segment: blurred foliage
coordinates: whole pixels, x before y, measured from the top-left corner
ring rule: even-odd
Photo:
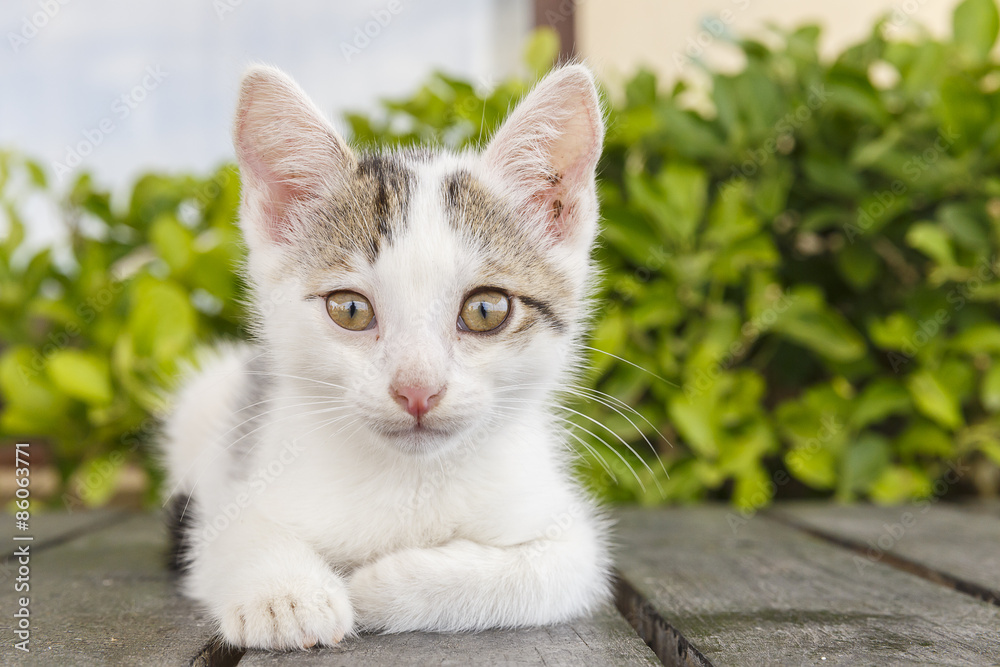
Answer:
[[[0,245],[0,387],[0,434],[6,439],[44,439],[51,447],[66,489],[63,499],[74,504],[100,504],[111,495],[123,463],[151,461],[144,447],[155,433],[155,414],[163,404],[161,392],[198,340],[239,335],[243,314],[236,271],[242,256],[235,219],[240,187],[235,169],[227,166],[209,179],[145,175],[133,187],[127,207],[118,212],[112,207],[109,193],[96,188],[88,175],[79,176],[62,198],[53,193],[40,166],[13,152],[1,152],[0,157],[0,200],[9,230]],[[33,249],[25,243],[25,219],[43,215],[65,220],[65,239],[53,248]]]
[[[738,41],[746,65],[736,74],[705,71],[708,87],[681,82],[664,92],[651,72],[641,71],[626,83],[623,98],[610,101],[606,147],[600,170],[604,235],[598,258],[604,268],[591,371],[572,393],[585,479],[611,501],[684,502],[723,497],[750,511],[778,496],[818,496],[893,502],[970,490],[996,493],[1000,455],[1000,66],[990,56],[1000,23],[994,0],[965,0],[955,11],[952,38],[886,38],[892,26],[880,21],[867,39],[827,63],[816,55],[820,29],[808,26],[761,41]],[[12,230],[0,250],[0,388],[3,392],[2,435],[42,435],[55,444],[64,478],[148,436],[143,419],[158,406],[157,389],[199,338],[240,335],[235,216],[239,186],[230,167],[206,180],[146,176],[136,184],[128,210],[117,214],[85,175],[59,203],[69,224],[71,256],[64,261],[23,247],[20,200],[33,191],[52,198],[37,165],[7,153],[0,163],[0,193]],[[378,115],[347,114],[353,140],[357,146],[435,144],[456,148],[481,145],[558,52],[553,33],[537,32],[525,53],[531,75],[524,80],[473,83],[436,73],[408,99],[386,102]]]

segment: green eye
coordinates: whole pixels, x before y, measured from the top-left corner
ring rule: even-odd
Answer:
[[[510,308],[509,298],[503,293],[493,290],[482,290],[471,295],[465,302],[460,313],[458,324],[460,329],[477,332],[487,332],[498,328],[507,318]]]
[[[358,293],[351,291],[339,291],[332,293],[326,297],[326,305],[329,316],[337,324],[343,328],[353,331],[360,331],[370,328],[374,321],[374,313],[371,305],[367,298]]]

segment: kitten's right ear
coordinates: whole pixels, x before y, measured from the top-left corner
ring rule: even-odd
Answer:
[[[344,141],[294,81],[277,69],[265,66],[253,66],[243,76],[234,127],[234,143],[243,181],[243,212],[241,219],[249,243],[259,242],[277,244],[287,242],[291,235],[297,209],[331,189],[355,165],[355,158]]]

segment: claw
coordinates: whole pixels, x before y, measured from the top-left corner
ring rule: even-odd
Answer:
[[[304,641],[303,648],[312,648],[317,643],[317,639],[312,636],[307,636]]]
[[[337,644],[343,639],[344,635],[344,631],[339,631],[334,634],[333,640],[333,644]]]

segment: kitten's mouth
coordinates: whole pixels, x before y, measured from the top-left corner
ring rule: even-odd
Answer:
[[[414,420],[407,424],[391,423],[372,424],[372,428],[386,443],[406,451],[425,451],[436,450],[452,439],[462,428],[455,425],[436,423],[430,425],[424,420]]]
[[[444,429],[431,427],[421,422],[416,422],[408,427],[382,431],[387,437],[400,437],[419,436],[424,435],[431,436],[435,435],[440,436],[446,435],[450,432]]]

